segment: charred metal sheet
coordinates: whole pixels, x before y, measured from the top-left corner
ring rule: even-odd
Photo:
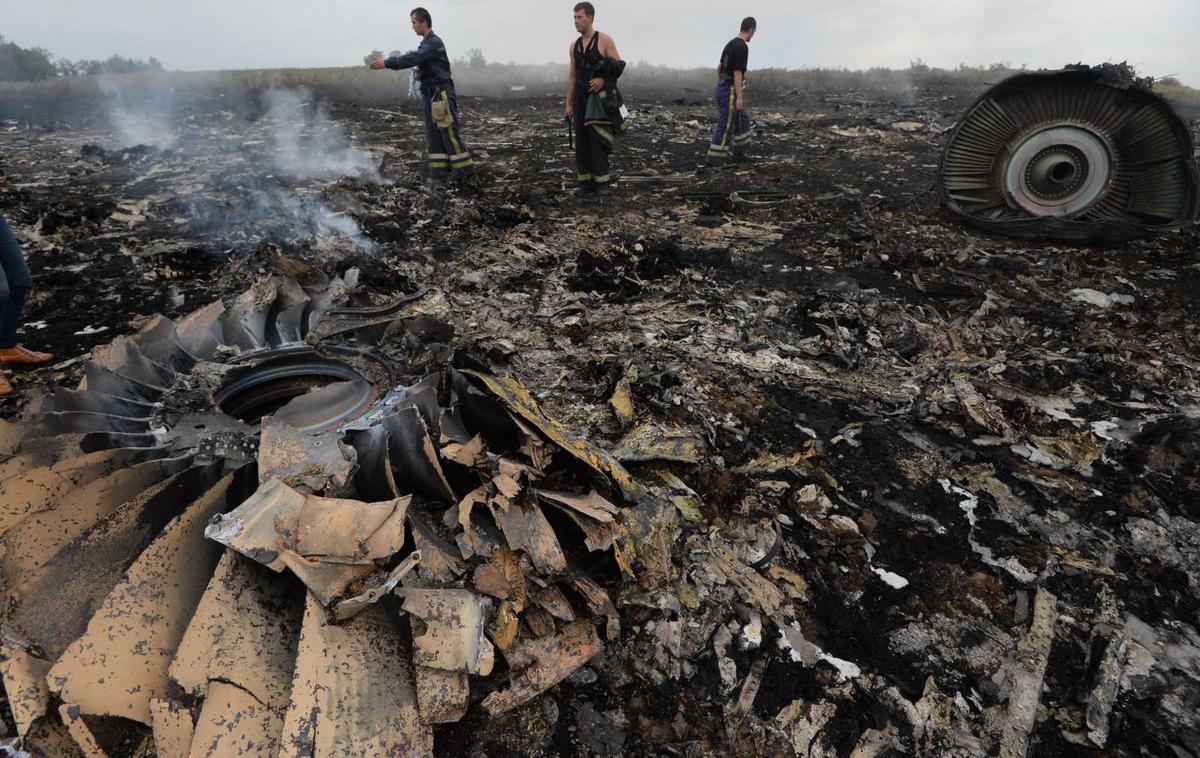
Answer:
[[[222,681],[213,681],[200,709],[188,756],[274,756],[279,749],[283,724],[279,714],[238,686]]]
[[[613,523],[619,510],[616,506],[593,490],[585,495],[580,495],[542,490],[538,490],[534,493],[544,500],[567,510],[572,510],[593,520],[604,523]]]
[[[1121,78],[1108,68],[1074,67],[1067,70],[1016,74],[985,93],[960,120],[948,140],[942,159],[941,190],[949,208],[977,227],[1013,236],[1049,238],[1077,242],[1114,242],[1142,237],[1153,231],[1185,226],[1197,219],[1200,182],[1190,130],[1164,99],[1131,76]]]
[[[304,503],[304,496],[278,480],[272,480],[263,484],[251,497],[230,513],[221,515],[213,520],[206,530],[206,536],[278,572],[283,570],[284,564],[278,559],[283,546],[275,524],[290,525],[293,531]]]
[[[185,708],[175,708],[170,702],[159,699],[151,700],[152,726],[155,750],[158,758],[187,758],[195,731],[191,711]]]
[[[290,707],[285,718],[280,756],[286,758],[333,755],[383,755],[432,756],[433,747],[432,732],[419,718],[409,658],[401,637],[398,620],[377,606],[372,606],[341,627],[328,624],[321,604],[310,596],[304,618]]]
[[[500,526],[507,544],[510,548],[525,550],[538,568],[551,573],[560,573],[566,570],[566,558],[556,534],[537,503],[524,497],[512,501],[499,494],[487,502],[494,521]]]
[[[330,309],[323,313],[309,335],[310,340],[319,341],[351,332],[393,323],[405,317],[408,306],[423,299],[427,293],[427,289],[413,295],[399,298],[384,305],[353,308],[347,307]]]
[[[489,376],[465,370],[463,374],[480,382],[499,398],[513,413],[534,426],[552,442],[609,481],[616,485],[627,498],[636,503],[646,496],[645,489],[632,478],[622,465],[601,449],[571,433],[560,424],[547,418],[526,388],[515,380]]]
[[[465,573],[465,567],[462,563],[462,555],[456,546],[442,538],[431,524],[414,509],[410,507],[407,516],[414,540],[415,548],[421,555],[421,563],[418,569],[422,578],[439,584],[453,582]]]
[[[85,722],[78,707],[73,704],[61,704],[58,709],[61,721],[66,727],[77,748],[85,758],[107,758],[105,752],[100,748],[99,744],[90,728]]]
[[[254,698],[280,714],[286,710],[295,668],[295,654],[300,632],[305,593],[302,588],[285,575],[275,574],[230,550],[223,555],[193,616],[169,670],[170,677],[186,692],[196,697],[206,697],[212,682],[228,682],[250,693]]]
[[[491,602],[468,590],[410,589],[406,588],[396,591],[404,600],[404,610],[425,624],[422,632],[413,631],[414,663],[423,666],[484,676],[491,674],[494,663],[494,648],[484,634]]]
[[[38,719],[45,715],[50,702],[50,693],[46,681],[46,676],[50,669],[50,662],[43,660],[16,646],[0,645],[0,671],[11,712],[17,728],[17,737],[22,738],[27,736]]]
[[[175,458],[149,461],[128,466],[89,483],[73,488],[54,501],[52,507],[31,514],[4,532],[2,542],[4,549],[0,561],[5,587],[16,587],[29,579],[60,551],[118,508],[190,465],[189,459]]]
[[[429,725],[456,722],[465,716],[470,704],[470,692],[469,675],[464,672],[449,671],[415,664],[415,684],[421,723]]]
[[[239,296],[229,305],[221,318],[223,342],[248,351],[260,349],[268,345],[267,334],[268,318],[277,295],[276,281],[268,278],[259,280],[255,285]]]
[[[483,700],[483,706],[493,716],[503,713],[530,700],[561,681],[590,660],[604,648],[591,621],[580,621],[565,626],[559,634],[520,643],[505,652],[505,657],[514,674],[508,689],[493,693]]]
[[[79,538],[61,550],[42,570],[11,590],[14,607],[8,617],[16,631],[55,659],[71,643],[84,633],[97,606],[120,581],[125,569],[155,539],[165,526],[219,480],[221,466],[215,464],[189,469],[143,493],[104,518]]]
[[[258,452],[259,478],[261,482],[278,479],[294,488],[304,488],[312,492],[324,492],[336,496],[347,490],[356,468],[355,463],[357,455],[353,447],[341,443],[341,436],[336,434],[310,435],[279,421],[278,417],[269,417],[263,425]]]
[[[309,497],[300,511],[295,533],[295,550],[307,559],[333,563],[366,564],[387,560],[400,551],[406,540],[405,515],[411,501],[410,497],[377,503],[364,503],[359,501]]]
[[[206,531],[207,536],[276,571],[288,568],[325,604],[329,604],[346,590],[352,582],[370,572],[375,560],[390,557],[402,547],[405,539],[404,518],[408,498],[372,504],[302,495],[276,479],[261,486],[255,494],[230,513],[215,518]]]
[[[108,595],[90,621],[86,633],[70,645],[51,670],[48,681],[63,700],[76,704],[84,713],[117,716],[152,725],[151,700],[168,694],[168,668],[221,553],[220,547],[204,538],[204,524],[213,516],[228,507],[231,487],[236,494],[235,475],[231,473],[202,495],[152,543],[137,558],[119,585]]]

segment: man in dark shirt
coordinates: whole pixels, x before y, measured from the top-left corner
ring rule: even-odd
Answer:
[[[417,50],[384,60],[378,59],[371,62],[370,67],[375,70],[387,69],[400,70],[415,67],[419,78],[428,143],[429,176],[431,183],[442,183],[452,174],[457,183],[474,188],[477,182],[476,171],[471,153],[460,134],[456,94],[448,55],[443,42],[432,30],[431,15],[425,8],[416,8],[410,15],[413,31],[423,39]]]
[[[740,33],[724,47],[718,68],[718,83],[715,95],[718,117],[708,152],[708,164],[720,164],[730,159],[741,160],[752,136],[750,115],[745,108],[744,97],[744,79],[748,64],[749,49],[748,44],[756,32],[756,20],[751,16],[742,21]]]

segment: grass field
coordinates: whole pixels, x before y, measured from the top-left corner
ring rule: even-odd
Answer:
[[[0,84],[0,102],[18,100],[53,100],[95,97],[114,87],[131,94],[141,89],[156,90],[164,88],[197,93],[304,86],[331,100],[389,101],[408,80],[405,76],[358,67],[137,74],[108,77],[69,77],[28,84]],[[943,89],[974,89],[1001,79],[1011,71],[1002,65],[986,67],[964,67],[948,70],[919,66],[904,70],[876,69],[861,71],[841,69],[758,69],[751,72],[749,86],[764,93],[878,90],[901,92],[923,87]],[[562,65],[491,64],[479,67],[455,66],[455,79],[460,93],[470,96],[505,96],[517,92],[525,96],[557,95],[563,91],[567,68]],[[715,78],[712,68],[676,69],[640,63],[629,66],[623,86],[662,95],[693,92],[708,94]]]
[[[375,72],[363,67],[151,73],[100,77],[91,76],[67,77],[26,84],[0,83],[0,106],[20,104],[46,106],[86,103],[118,91],[125,98],[136,98],[139,93],[170,94],[184,100],[190,96],[226,95],[280,88],[307,87],[322,99],[332,102],[391,103],[407,88],[407,75],[393,72]],[[1016,72],[1005,64],[949,69],[932,68],[919,63],[907,69],[758,69],[751,72],[748,85],[756,97],[799,92],[813,95],[851,92],[903,101],[923,88],[951,94],[977,92]],[[538,97],[562,95],[567,70],[564,65],[491,64],[473,67],[462,63],[455,66],[455,81],[462,96],[509,97]],[[710,68],[678,69],[639,63],[630,66],[621,84],[627,93],[659,97],[708,98],[715,76]],[[1155,89],[1177,105],[1190,108],[1200,106],[1200,90],[1173,82],[1158,85]]]

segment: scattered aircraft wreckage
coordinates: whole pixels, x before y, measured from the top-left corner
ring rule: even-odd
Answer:
[[[1152,81],[1137,79],[1127,65],[1095,67],[1078,66],[1059,71],[1016,74],[983,94],[960,120],[947,141],[942,160],[941,187],[949,208],[982,229],[1019,237],[1039,237],[1081,242],[1113,242],[1138,238],[1155,231],[1186,225],[1197,220],[1198,175],[1191,132],[1169,104],[1151,90]]]
[[[615,603],[587,569],[632,575],[658,501],[607,454],[547,418],[520,384],[454,365],[452,351],[437,340],[447,326],[406,312],[404,300],[380,307],[346,307],[355,277],[330,279],[312,269],[303,284],[282,275],[263,280],[232,302],[217,301],[176,322],[159,317],[138,334],[94,351],[81,387],[55,391],[27,423],[0,425],[0,522],[5,603],[2,675],[22,743],[34,755],[105,755],[106,732],[132,733],[164,758],[192,755],[429,755],[433,748],[432,725],[461,719],[470,705],[471,678],[504,675],[480,704],[490,714],[500,714],[551,688],[596,655],[620,630]],[[410,350],[381,355],[372,349],[386,333]]]

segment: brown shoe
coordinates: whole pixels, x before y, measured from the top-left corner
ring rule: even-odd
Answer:
[[[0,373],[0,396],[4,396],[12,394],[16,391],[3,373]]]
[[[52,354],[32,351],[22,346],[0,349],[0,365],[6,366],[25,365],[39,365],[47,363],[54,359]]]

